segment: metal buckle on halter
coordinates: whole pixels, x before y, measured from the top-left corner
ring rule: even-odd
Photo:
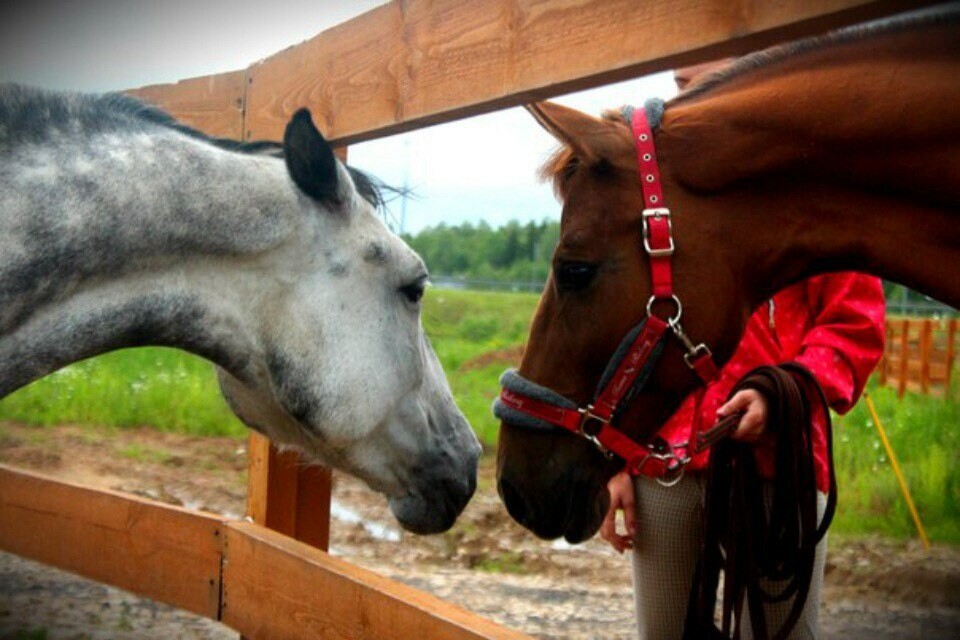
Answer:
[[[675,245],[673,240],[671,214],[669,208],[651,208],[642,210],[642,230],[643,244],[644,248],[651,257],[656,257],[671,256],[675,250]],[[647,219],[652,218],[658,219],[666,217],[669,234],[669,247],[658,249],[654,249],[649,245],[650,233]]]
[[[679,298],[675,295],[673,295],[669,298],[660,298],[654,295],[652,295],[648,300],[646,307],[647,316],[653,315],[653,306],[657,301],[671,302],[676,306],[676,314],[666,320],[667,324],[673,329],[674,325],[679,326],[679,322],[682,316],[683,310],[682,304]]]
[[[679,322],[680,321],[668,320],[668,325],[674,334],[680,340],[687,352],[682,357],[689,368],[694,369],[696,359],[704,355],[712,356],[711,350],[703,343],[696,345],[695,346],[683,330]]]
[[[667,452],[661,452],[651,449],[648,454],[641,460],[639,465],[634,468],[632,472],[639,475],[647,461],[653,459],[664,463],[665,473],[663,476],[655,476],[654,479],[662,486],[667,487],[671,487],[677,484],[684,476],[686,464],[690,461],[689,457],[681,457],[674,452],[672,446]]]
[[[695,369],[695,362],[703,356],[712,357],[712,351],[704,344],[702,343],[697,345],[683,355],[683,359],[690,369]]]
[[[616,455],[601,444],[597,437],[605,425],[609,425],[611,421],[593,413],[594,405],[587,405],[587,407],[577,409],[581,416],[580,422],[578,426],[578,431],[580,435],[594,444],[608,459],[612,459]],[[588,429],[588,425],[596,425],[595,429]]]
[[[667,470],[665,476],[654,478],[660,485],[666,487],[671,487],[680,482],[684,475],[685,471],[685,461],[675,454],[671,453],[666,456],[674,462],[667,466]]]
[[[660,437],[656,437],[648,446],[650,449],[650,455],[664,463],[665,469],[664,475],[655,478],[658,483],[665,487],[670,487],[676,485],[682,478],[684,474],[686,465],[690,462],[689,456],[680,457],[676,452],[678,447],[672,444]]]

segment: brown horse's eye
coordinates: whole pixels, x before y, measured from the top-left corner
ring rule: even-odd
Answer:
[[[554,268],[556,283],[561,292],[571,292],[583,290],[592,282],[597,272],[597,266],[593,264],[582,262],[570,261],[572,262],[560,262]]]

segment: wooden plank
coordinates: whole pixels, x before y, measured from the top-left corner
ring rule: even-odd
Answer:
[[[292,112],[308,106],[325,135],[341,143],[349,144],[684,65],[752,51],[769,45],[931,3],[901,0],[739,0],[662,0],[654,3],[623,0],[395,0],[248,68],[245,139],[279,139]]]
[[[904,318],[901,322],[900,349],[900,363],[898,377],[898,397],[903,397],[906,390],[908,380],[909,350],[909,343],[910,323],[908,319]]]
[[[955,350],[955,340],[957,325],[957,318],[951,318],[948,323],[947,330],[946,363],[945,393],[948,398],[952,379],[952,372],[954,364]]]
[[[930,363],[932,339],[933,322],[928,318],[920,322],[920,347],[919,351],[920,365],[920,371],[919,375],[921,392],[925,394],[929,392],[930,380]]]
[[[942,362],[931,362],[929,371],[930,383],[934,385],[945,385],[947,380],[947,366]]]
[[[220,584],[221,522],[217,517],[112,492],[100,491],[55,480],[0,464],[0,548],[102,582],[214,619],[218,616]]]
[[[173,84],[153,85],[130,90],[125,92],[163,109],[182,122],[212,136],[241,140],[243,133],[243,115],[246,84],[246,70],[241,70],[222,74],[199,77],[181,81]]]
[[[392,640],[463,640],[485,638],[520,639],[529,637],[507,629],[425,593],[387,579],[257,525],[246,523],[227,523],[226,528],[222,622],[250,638],[303,638],[369,640],[388,638]]]
[[[249,440],[247,514],[257,523],[321,549],[327,549],[329,542],[331,475],[330,470],[319,466],[306,466],[297,453],[292,451],[281,452],[271,445],[269,440],[260,434],[252,433]]]
[[[892,324],[887,320],[884,325],[884,352],[878,367],[879,373],[879,382],[882,387],[889,383],[889,371],[892,364],[892,351],[890,347],[892,340]]]

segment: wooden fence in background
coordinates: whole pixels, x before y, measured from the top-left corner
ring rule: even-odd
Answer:
[[[957,343],[958,319],[906,318],[889,318],[886,323],[886,341],[885,352],[878,369],[880,384],[896,387],[899,397],[908,391],[931,395],[948,396],[954,367]]]
[[[280,138],[287,119],[298,107],[309,107],[319,127],[336,145],[345,145],[689,64],[745,53],[774,44],[932,3],[912,0],[573,0],[395,0],[242,70],[129,91],[208,134],[246,140]],[[219,620],[249,636],[277,638],[497,638],[524,637],[467,612],[326,555],[329,520],[330,473],[302,468],[293,454],[281,454],[257,435],[251,439],[248,512],[257,524],[230,521],[117,494],[79,487],[0,466],[0,547]]]

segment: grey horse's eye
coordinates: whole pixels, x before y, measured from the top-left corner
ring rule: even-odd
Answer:
[[[404,285],[399,288],[402,295],[410,302],[417,305],[422,299],[427,285],[427,276],[421,276],[412,282]]]

